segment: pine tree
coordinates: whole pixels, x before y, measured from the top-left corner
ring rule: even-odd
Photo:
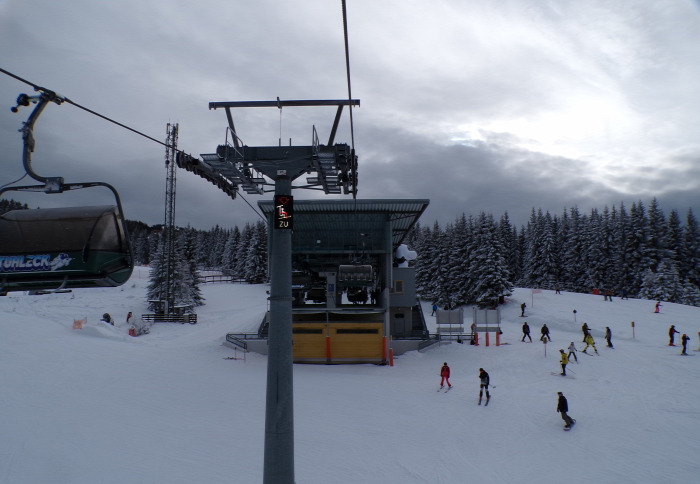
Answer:
[[[482,307],[488,307],[495,306],[498,302],[500,297],[510,295],[512,291],[512,286],[506,260],[504,256],[505,249],[500,239],[497,228],[492,216],[487,216],[482,212],[477,222],[474,237],[477,242],[471,268],[474,274],[472,278],[474,282],[474,300]]]
[[[149,276],[149,283],[147,287],[147,298],[149,311],[159,312],[164,310],[164,302],[166,298],[167,290],[167,276],[166,265],[163,256],[163,248],[159,237],[154,234],[151,238],[151,242],[155,244],[151,251],[152,256],[151,261],[151,268]]]
[[[197,249],[196,244],[197,238],[197,234],[195,230],[189,227],[181,231],[178,241],[180,259],[179,263],[185,266],[182,281],[184,285],[181,303],[184,305],[195,307],[204,305],[204,298],[202,295],[200,285],[203,282],[197,267]]]
[[[452,256],[447,259],[447,273],[449,276],[449,293],[451,294],[450,303],[450,307],[458,307],[473,301],[475,296],[473,290],[474,283],[473,276],[474,269],[471,255],[474,248],[473,237],[473,231],[474,223],[471,217],[467,220],[466,214],[461,214],[463,215],[454,222],[450,236],[448,253]]]
[[[432,301],[437,301],[439,294],[436,288],[435,280],[433,276],[434,270],[438,263],[437,251],[439,235],[441,231],[438,223],[435,222],[432,229],[425,227],[422,230],[422,236],[416,240],[420,241],[416,248],[418,256],[416,260],[416,283],[418,292],[422,298]]]
[[[250,244],[247,249],[245,261],[244,277],[247,282],[253,284],[263,283],[267,278],[267,237],[266,224],[261,221],[256,224],[251,230],[251,235]]]
[[[223,274],[231,275],[235,277],[239,277],[236,273],[237,262],[239,255],[238,251],[241,234],[237,226],[229,233],[229,235],[225,245],[221,263],[221,269]]]
[[[694,215],[692,209],[688,209],[684,234],[684,240],[683,244],[684,250],[684,260],[683,258],[684,267],[683,272],[687,281],[694,286],[700,286],[700,225]]]
[[[555,256],[555,245],[554,232],[552,226],[552,218],[548,211],[544,216],[540,210],[535,214],[534,207],[527,230],[527,256],[525,262],[525,275],[528,283],[528,287],[552,289],[557,285],[557,270]]]
[[[684,296],[684,290],[683,285],[678,275],[677,269],[673,263],[668,259],[663,259],[658,265],[655,273],[650,267],[646,269],[642,278],[642,285],[640,291],[641,297],[653,300],[660,300],[672,302],[680,302]]]

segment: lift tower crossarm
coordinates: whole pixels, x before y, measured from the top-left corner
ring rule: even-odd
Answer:
[[[225,108],[229,126],[234,134],[236,133],[230,108],[253,107],[276,107],[281,109],[283,107],[305,107],[334,106],[338,107],[327,145],[332,147],[342,111],[344,106],[360,106],[360,100],[356,99],[350,100],[346,99],[334,100],[278,100],[272,101],[241,101],[219,102],[209,102],[209,110],[223,108]],[[238,148],[238,140],[234,135],[234,145]]]

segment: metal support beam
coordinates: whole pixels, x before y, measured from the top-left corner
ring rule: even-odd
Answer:
[[[264,458],[263,484],[294,484],[293,362],[292,319],[292,297],[291,230],[276,230],[271,222],[272,241],[270,265],[270,321],[269,328]],[[274,190],[276,195],[290,196],[292,186],[290,177],[277,177]]]
[[[278,108],[285,107],[305,107],[328,106],[343,106],[347,105],[360,106],[360,100],[354,99],[351,101],[347,99],[340,100],[285,100],[263,101],[241,101],[219,102],[209,102],[209,109],[241,107],[274,107]]]

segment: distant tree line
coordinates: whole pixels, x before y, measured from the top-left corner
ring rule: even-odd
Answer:
[[[0,199],[0,215],[12,210],[28,209],[29,208],[27,204],[23,204],[15,201],[11,199],[10,200],[4,199]]]
[[[444,227],[435,224],[431,227],[415,226],[408,238],[408,243],[420,256],[414,262],[419,293],[425,299],[437,302],[442,307],[455,307],[466,304],[490,305],[501,296],[509,295],[514,286],[520,287],[565,290],[584,293],[611,290],[614,294],[700,306],[700,227],[692,211],[688,211],[684,221],[675,209],[667,217],[653,198],[647,209],[641,201],[632,204],[629,210],[623,205],[583,214],[575,207],[565,210],[559,216],[533,209],[527,225],[516,229],[511,223],[506,212],[497,222],[492,215],[482,213],[477,217],[463,215]]]
[[[261,283],[267,280],[267,231],[265,222],[261,221],[255,223],[246,223],[242,230],[237,227],[227,229],[217,226],[207,231],[189,227],[176,229],[176,259],[188,264],[200,271],[218,271],[249,283]],[[127,221],[136,265],[149,265],[158,264],[162,254],[163,226],[149,226],[140,222]]]

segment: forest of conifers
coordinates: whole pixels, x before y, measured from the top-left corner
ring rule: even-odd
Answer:
[[[497,222],[492,215],[482,213],[476,217],[463,215],[444,227],[437,225],[416,227],[408,238],[408,245],[420,255],[415,261],[418,287],[423,298],[451,307],[472,303],[490,304],[501,295],[507,295],[514,286],[590,293],[596,289],[600,292],[611,290],[614,295],[652,299],[700,306],[700,227],[691,209],[683,219],[675,209],[666,216],[654,198],[647,208],[641,201],[633,203],[629,211],[623,204],[583,214],[575,207],[566,210],[559,216],[533,209],[528,223],[518,229],[512,225],[506,212]]]

